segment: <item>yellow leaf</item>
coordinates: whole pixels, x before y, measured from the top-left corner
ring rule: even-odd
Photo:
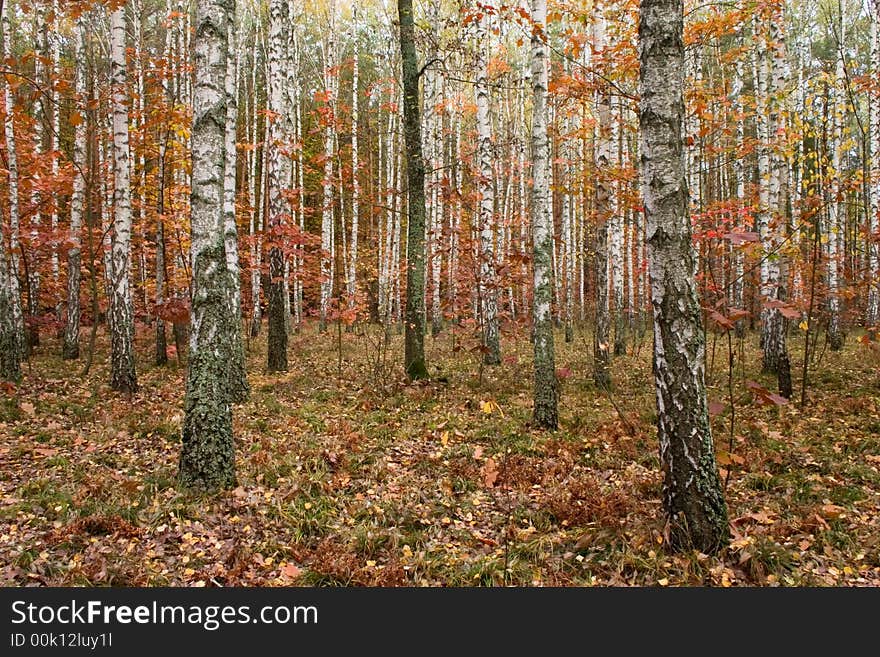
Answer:
[[[441,443],[445,448],[448,444],[449,440],[449,433],[448,431],[444,431],[441,435]]]
[[[491,414],[492,410],[492,401],[480,401],[480,407],[482,412],[486,414]]]
[[[808,322],[805,320],[798,325],[800,329],[806,332],[808,330],[809,326]]]

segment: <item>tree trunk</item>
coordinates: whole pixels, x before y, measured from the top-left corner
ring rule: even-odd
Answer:
[[[597,218],[597,227],[595,251],[596,263],[596,324],[594,338],[594,367],[593,378],[597,386],[606,388],[611,384],[610,370],[611,350],[610,339],[610,310],[608,280],[608,231],[613,211],[611,205],[611,183],[606,178],[613,159],[614,142],[611,127],[611,104],[609,95],[603,80],[599,79],[597,83],[597,133],[595,199],[595,207]],[[594,17],[593,30],[594,47],[597,54],[605,60],[605,18],[597,11]]]
[[[235,482],[234,446],[228,368],[234,332],[234,318],[229,315],[229,300],[232,283],[225,253],[224,216],[224,161],[227,103],[226,87],[229,19],[234,13],[232,0],[197,0],[194,42],[194,71],[195,79],[192,134],[193,158],[191,206],[192,298],[190,347],[179,480],[182,487],[201,492],[232,487]]]
[[[324,84],[327,112],[325,119],[327,123],[324,127],[324,167],[321,233],[320,288],[320,306],[319,310],[320,330],[325,331],[327,327],[327,318],[333,293],[334,213],[333,176],[333,149],[335,141],[335,129],[333,123],[335,119],[336,83],[336,74],[333,70],[336,64],[335,0],[330,0],[330,23],[325,51],[324,72]]]
[[[236,402],[241,402],[247,399],[249,392],[242,332],[241,288],[236,216],[236,173],[237,153],[236,149],[238,76],[236,34],[236,15],[233,9],[227,18],[229,22],[225,80],[224,85],[226,97],[226,118],[224,144],[224,180],[223,213],[224,242],[226,262],[230,283],[228,304],[231,321],[230,350],[228,357],[228,373],[231,399]],[[235,0],[231,0],[233,8]]]
[[[494,232],[495,224],[495,200],[494,196],[492,127],[489,109],[490,104],[486,53],[488,29],[488,19],[485,13],[479,21],[476,39],[477,48],[476,113],[479,170],[478,187],[480,195],[479,218],[480,244],[480,271],[479,282],[480,290],[483,360],[486,365],[500,364],[500,342],[497,303],[498,287],[495,274]]]
[[[654,326],[654,364],[661,465],[664,474],[663,503],[671,548],[716,553],[728,544],[727,513],[716,466],[708,413],[704,375],[705,346],[693,267],[694,261],[682,138],[684,69],[683,0],[640,0],[640,96],[641,176],[646,216]]]
[[[868,268],[870,285],[868,299],[866,322],[869,327],[877,327],[880,322],[880,244],[878,244],[880,228],[880,94],[875,89],[870,98],[870,124],[869,129],[870,139],[871,167],[869,241]],[[871,68],[873,79],[877,80],[880,75],[880,1],[875,0],[872,7],[871,18]]]
[[[286,0],[273,0],[270,4],[269,53],[269,106],[273,114],[268,131],[269,138],[266,146],[269,150],[268,173],[269,215],[267,225],[271,235],[272,244],[269,255],[268,336],[268,371],[286,371],[288,367],[287,354],[288,333],[285,312],[284,295],[286,290],[284,276],[284,255],[280,243],[280,229],[288,222],[290,215],[290,206],[285,196],[285,187],[290,184],[292,170],[289,156],[290,124],[286,70],[285,30],[289,29],[288,5]]]
[[[779,302],[786,301],[787,258],[780,250],[783,244],[783,232],[786,225],[781,186],[786,172],[786,160],[784,146],[778,142],[786,129],[784,98],[787,83],[786,50],[784,38],[784,17],[782,5],[771,8],[770,27],[770,36],[772,53],[769,98],[770,108],[769,119],[770,133],[774,141],[770,156],[770,175],[768,189],[769,207],[773,215],[773,224],[768,227],[768,247],[776,256],[768,259],[768,283],[769,300]],[[786,342],[787,322],[778,307],[767,308],[763,364],[766,371],[777,373],[781,394],[788,399],[792,395],[790,371],[784,371],[790,368]]]
[[[828,242],[828,276],[827,280],[829,321],[828,338],[832,351],[839,351],[843,345],[839,289],[840,267],[839,249],[840,235],[844,229],[842,222],[846,216],[846,205],[841,197],[841,155],[844,126],[844,118],[846,114],[845,87],[847,83],[845,76],[844,48],[846,33],[846,0],[840,0],[839,30],[838,31],[832,105],[831,110],[833,126],[829,147],[831,160],[830,167],[830,201],[828,207],[828,226],[827,230]]]
[[[552,245],[552,218],[550,214],[550,190],[548,176],[550,156],[547,132],[548,50],[546,27],[547,0],[532,0],[531,74],[533,105],[531,136],[533,188],[531,202],[531,220],[533,236],[533,264],[534,382],[534,395],[533,424],[546,429],[555,430],[558,425],[558,386],[555,368],[555,349],[551,305],[553,292]]]
[[[114,208],[112,251],[112,269],[110,310],[111,316],[111,387],[115,390],[127,393],[135,392],[138,387],[135,365],[133,304],[130,285],[132,220],[131,205],[129,145],[129,122],[126,62],[126,33],[125,6],[111,12],[111,56],[113,152],[114,182],[113,200]]]
[[[7,296],[12,328],[14,336],[7,336],[5,345],[14,349],[14,353],[6,357],[10,368],[17,371],[20,361],[25,357],[27,346],[19,282],[20,215],[19,178],[17,159],[16,137],[14,123],[15,108],[14,97],[8,82],[4,81],[4,88],[6,115],[4,128],[6,137],[9,208],[9,226],[8,275],[6,282]],[[3,56],[6,61],[10,55],[10,42],[12,33],[7,11],[2,14],[3,40]]]
[[[424,165],[421,142],[421,128],[419,114],[419,71],[414,36],[413,0],[398,0],[401,58],[403,83],[404,136],[405,140],[408,183],[407,188],[408,197],[406,314],[405,321],[405,352],[404,365],[409,379],[423,379],[428,377],[424,353],[425,313],[424,295],[425,271],[425,251],[424,238],[425,228]]]
[[[74,174],[72,194],[70,204],[70,243],[67,254],[68,275],[67,288],[67,304],[63,348],[62,354],[64,359],[71,360],[79,357],[81,258],[81,247],[80,236],[85,195],[87,158],[86,147],[86,124],[84,116],[78,113],[78,120],[74,129],[74,151],[73,156]],[[85,47],[85,26],[81,17],[77,22],[75,33],[75,89],[78,112],[80,104],[86,102]]]
[[[353,51],[351,129],[352,200],[349,267],[347,285],[348,306],[349,312],[354,312],[357,306],[357,273],[360,189],[359,175],[358,138],[359,121],[358,112],[359,88],[359,69],[357,4],[352,4],[352,33]]]

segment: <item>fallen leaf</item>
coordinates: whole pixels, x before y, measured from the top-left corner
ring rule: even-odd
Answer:
[[[485,485],[490,488],[494,486],[497,480],[499,474],[495,460],[490,456],[486,461],[482,469],[483,479]]]
[[[287,579],[291,580],[295,579],[301,575],[302,570],[294,564],[289,563],[281,567],[280,571],[283,577]]]

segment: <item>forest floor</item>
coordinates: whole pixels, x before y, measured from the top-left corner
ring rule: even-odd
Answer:
[[[185,370],[175,362],[164,368],[150,367],[152,330],[138,333],[140,391],[130,399],[109,390],[105,338],[99,337],[95,364],[87,378],[78,377],[80,364],[61,361],[57,342],[48,336],[32,357],[23,384],[0,399],[0,583],[5,585],[232,586],[315,585],[441,585],[880,586],[880,354],[850,336],[843,353],[824,352],[811,377],[808,405],[773,404],[749,380],[773,390],[773,382],[760,374],[756,337],[749,336],[735,372],[736,423],[730,444],[725,338],[718,339],[709,380],[714,432],[730,513],[733,543],[719,558],[695,552],[671,555],[664,551],[649,341],[613,361],[614,390],[609,394],[592,385],[591,335],[577,330],[570,345],[557,336],[557,366],[562,377],[561,430],[550,434],[528,428],[531,406],[531,346],[525,333],[503,335],[504,365],[480,370],[477,352],[454,348],[450,330],[425,341],[433,382],[407,385],[399,363],[403,339],[394,334],[386,354],[378,330],[320,336],[312,324],[291,337],[289,373],[265,373],[265,337],[249,345],[251,399],[234,408],[238,488],[203,499],[175,489]],[[798,396],[803,339],[791,337],[792,360]]]

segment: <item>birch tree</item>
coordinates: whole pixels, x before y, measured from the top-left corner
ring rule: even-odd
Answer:
[[[871,160],[870,205],[870,214],[869,231],[872,238],[868,242],[868,268],[870,285],[868,299],[866,322],[869,327],[876,327],[880,321],[880,244],[878,244],[878,233],[880,233],[880,94],[876,88],[870,98],[870,117],[869,132]],[[871,13],[871,48],[870,69],[875,82],[880,76],[880,0],[874,0]]]
[[[234,15],[234,0],[197,0],[194,41],[194,85],[192,139],[193,156],[191,214],[192,302],[189,358],[181,455],[179,467],[179,481],[184,488],[200,491],[212,491],[234,486],[235,472],[232,412],[227,359],[232,351],[235,318],[228,314],[232,283],[225,250],[224,173],[227,114],[226,79],[230,17]]]
[[[325,100],[327,107],[326,123],[324,127],[324,154],[323,201],[321,211],[321,249],[320,272],[321,276],[320,295],[320,331],[326,330],[327,317],[333,290],[334,212],[333,157],[335,138],[335,110],[337,75],[335,70],[336,62],[336,9],[335,0],[330,0],[329,9],[329,29],[327,35],[327,42],[324,49],[324,78]]]
[[[112,126],[113,138],[113,207],[114,211],[113,224],[110,313],[112,317],[110,324],[111,334],[111,387],[115,390],[128,393],[136,392],[138,386],[135,366],[133,305],[130,284],[132,220],[131,205],[129,138],[129,120],[126,59],[126,31],[125,6],[113,10],[110,16],[111,38]]]
[[[494,229],[495,201],[494,193],[492,128],[489,110],[488,70],[485,50],[488,42],[488,15],[484,12],[479,21],[476,36],[477,51],[475,92],[476,96],[476,118],[478,142],[477,146],[479,167],[478,187],[480,198],[479,212],[480,258],[479,295],[481,306],[481,314],[483,358],[485,364],[491,365],[500,364],[500,341],[497,302],[498,287],[495,277]]]
[[[664,476],[662,497],[670,544],[675,549],[715,553],[724,548],[728,540],[727,512],[718,476],[709,421],[704,374],[705,347],[693,267],[694,261],[682,138],[684,69],[683,0],[641,0],[639,31],[640,55],[640,101],[641,179],[644,198],[654,326],[654,367],[661,466]]]
[[[9,202],[9,230],[8,247],[0,226],[0,351],[0,378],[16,382],[21,377],[20,362],[24,356],[25,338],[23,316],[18,279],[19,263],[19,219],[18,172],[15,129],[14,124],[14,96],[5,75],[1,80],[3,85],[5,113],[4,126],[7,160],[6,164]],[[6,62],[10,57],[12,33],[7,10],[2,15],[3,58]]]
[[[827,274],[829,322],[828,327],[828,340],[832,351],[839,351],[843,345],[839,289],[840,269],[839,246],[843,229],[840,218],[845,217],[846,206],[841,197],[841,156],[846,108],[845,92],[846,78],[844,46],[847,26],[846,22],[847,6],[846,0],[839,0],[839,25],[837,33],[834,80],[832,91],[831,111],[832,125],[829,143],[830,159],[830,178],[828,211],[827,246],[828,270]]]
[[[228,304],[231,321],[230,349],[228,365],[230,392],[234,401],[243,401],[248,397],[249,391],[242,334],[242,322],[240,276],[238,244],[238,233],[236,221],[236,156],[238,73],[238,63],[236,37],[236,15],[233,8],[228,17],[228,39],[224,88],[226,96],[226,113],[224,145],[224,173],[223,224],[226,265],[230,280]]]
[[[534,390],[533,422],[540,427],[554,431],[558,425],[558,386],[555,368],[555,348],[551,307],[553,291],[552,245],[552,219],[550,213],[550,190],[548,176],[550,153],[547,130],[548,51],[547,36],[547,0],[532,0],[531,9],[532,17],[531,56],[532,108],[531,143],[533,184],[531,194],[530,220],[532,227],[533,251]]]
[[[771,303],[764,315],[763,368],[778,375],[781,394],[787,398],[791,396],[791,374],[786,342],[786,321],[777,305],[785,300],[786,258],[779,251],[782,245],[782,233],[785,223],[781,189],[787,166],[784,150],[779,142],[786,129],[784,96],[787,79],[786,50],[784,38],[784,17],[782,3],[772,6],[769,25],[771,48],[769,103],[769,133],[775,141],[770,153],[769,182],[766,196],[773,216],[773,224],[765,224],[762,238],[771,257],[766,257],[767,289],[766,301]]]
[[[268,326],[268,371],[286,371],[288,366],[287,355],[288,338],[284,299],[286,288],[284,278],[284,255],[280,242],[280,230],[290,219],[290,207],[285,191],[291,180],[292,165],[289,156],[290,122],[287,83],[286,31],[289,27],[288,4],[286,0],[272,0],[269,5],[270,15],[268,42],[269,53],[268,64],[269,107],[271,115],[268,131],[268,179],[269,215],[267,225],[273,237],[269,255]]]
[[[67,253],[67,268],[68,272],[66,317],[62,355],[64,359],[75,359],[79,357],[80,302],[81,262],[81,252],[80,235],[86,187],[86,123],[84,117],[77,112],[78,121],[75,123],[73,160],[74,170],[73,188],[70,203],[70,222],[69,245]],[[85,28],[81,16],[77,22],[74,33],[75,43],[75,92],[78,105],[86,100],[85,51]]]
[[[594,203],[598,222],[595,242],[596,274],[596,325],[594,337],[594,382],[602,388],[610,385],[610,362],[611,358],[610,341],[610,308],[608,286],[608,228],[612,212],[611,199],[612,191],[610,181],[606,180],[607,169],[613,161],[614,141],[611,126],[612,117],[610,96],[603,80],[597,79],[596,103],[597,107],[596,181],[594,188],[595,199]],[[595,12],[593,26],[593,38],[595,51],[604,59],[605,39],[605,20],[599,11]]]
[[[358,114],[359,86],[359,55],[357,6],[355,3],[352,7],[352,38],[353,48],[352,81],[351,132],[352,205],[351,214],[351,230],[349,242],[350,253],[347,285],[348,307],[350,311],[356,307],[357,299],[357,271],[360,191],[359,172],[358,139],[359,118]]]

